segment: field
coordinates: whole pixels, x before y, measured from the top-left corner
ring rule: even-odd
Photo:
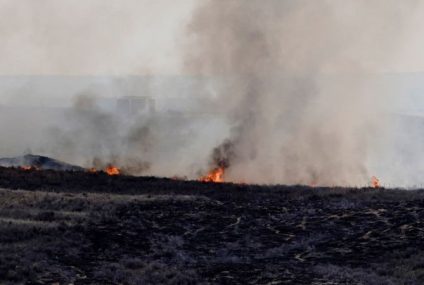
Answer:
[[[43,171],[0,168],[0,284],[253,284],[424,284],[424,191],[413,191],[380,189],[314,188],[295,186],[263,186],[203,183],[146,177],[108,176],[102,173],[65,172]]]

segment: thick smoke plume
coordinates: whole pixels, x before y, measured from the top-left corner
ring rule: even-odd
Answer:
[[[421,151],[422,131],[394,134],[405,125],[391,121],[388,111],[399,100],[393,95],[400,95],[377,80],[381,74],[391,70],[393,59],[399,60],[406,30],[411,31],[408,21],[420,1],[376,0],[204,0],[198,1],[187,27],[179,32],[177,48],[170,48],[174,54],[182,53],[183,67],[174,81],[154,76],[114,77],[106,76],[96,80],[89,76],[83,79],[85,88],[74,87],[69,78],[51,78],[53,88],[48,89],[59,98],[74,96],[73,107],[60,109],[10,108],[0,106],[0,130],[3,135],[0,156],[20,155],[24,152],[49,156],[80,166],[102,168],[110,164],[120,167],[124,173],[139,175],[177,176],[197,179],[213,169],[225,168],[225,181],[253,183],[271,183],[355,186],[369,185],[372,176],[377,176],[384,183],[408,185],[422,181],[423,159],[416,154]],[[148,66],[137,61],[139,53],[166,62],[165,52],[157,52],[154,44],[147,54],[139,47],[146,43],[137,36],[143,34],[138,14],[146,2],[129,1],[141,9],[130,9],[128,21],[137,27],[109,32],[103,23],[122,23],[122,14],[100,12],[103,16],[93,26],[84,24],[69,16],[57,26],[50,24],[48,18],[32,16],[41,22],[23,24],[38,50],[42,50],[49,60],[26,53],[26,58],[37,59],[33,65],[29,59],[23,61],[31,73],[41,64],[50,63],[41,74],[97,74],[139,74],[140,69],[149,70]],[[168,112],[162,111],[128,117],[100,107],[97,99],[115,99],[126,96],[166,97],[198,97],[199,105],[192,100],[190,111]],[[18,101],[42,101],[44,92],[36,92],[32,85],[22,84],[11,96]],[[79,3],[88,22],[97,11],[112,11],[121,6],[121,1],[113,1],[113,5],[104,10]],[[74,33],[86,30],[86,25],[91,27],[86,37],[76,37]],[[16,85],[12,79],[3,79],[4,88]],[[33,7],[27,13],[46,11]],[[154,33],[155,26],[148,25],[149,34]],[[54,4],[53,8],[62,11],[62,4]],[[421,119],[413,127],[422,128]],[[407,179],[412,171],[415,180]],[[161,5],[172,5],[164,0]],[[92,35],[103,35],[98,39]]]
[[[405,19],[406,7],[413,8],[397,1],[288,1],[280,0],[216,1],[212,0],[204,3],[197,10],[189,27],[191,44],[187,51],[186,63],[190,72],[220,78],[217,100],[222,103],[220,107],[230,120],[232,134],[227,138],[232,144],[232,154],[226,174],[227,180],[260,183],[277,183],[321,185],[367,185],[374,174],[369,168],[370,160],[375,158],[374,152],[378,149],[378,140],[388,132],[384,111],[391,98],[380,90],[372,79],[372,75],[385,69],[387,63],[396,50]]]

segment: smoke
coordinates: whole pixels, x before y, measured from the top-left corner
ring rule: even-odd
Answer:
[[[217,126],[216,120],[212,120],[210,115],[202,115],[167,112],[153,112],[149,111],[131,114],[126,110],[121,113],[116,111],[116,99],[112,104],[112,110],[106,110],[99,105],[100,99],[98,95],[89,91],[83,91],[75,96],[72,108],[66,109],[62,114],[48,115],[49,123],[36,128],[43,134],[39,141],[31,141],[31,149],[34,154],[41,154],[88,168],[104,169],[108,165],[118,166],[124,174],[138,175],[175,176],[196,179],[199,175],[199,171],[205,167],[209,152],[216,143],[216,139],[210,140],[210,132],[217,134],[213,130],[218,128],[222,131],[222,126]],[[218,135],[218,140],[223,138]],[[23,139],[29,141],[28,137]]]
[[[333,1],[329,0],[210,0],[198,1],[187,27],[178,29],[178,35],[186,35],[173,42],[167,36],[143,49],[156,25],[150,19],[160,17],[139,17],[139,12],[148,6],[149,1],[128,1],[121,8],[121,0],[105,4],[93,0],[88,7],[82,2],[68,11],[65,6],[46,0],[43,5],[30,8],[17,18],[22,35],[0,50],[0,57],[17,58],[18,46],[24,46],[28,49],[23,60],[14,64],[12,73],[20,73],[28,65],[28,74],[148,74],[153,70],[176,70],[179,62],[184,63],[179,75],[188,79],[184,82],[171,83],[156,76],[86,79],[82,85],[68,83],[69,77],[58,79],[54,76],[46,83],[41,82],[38,91],[29,83],[12,94],[13,100],[37,102],[45,96],[46,105],[51,97],[73,97],[73,108],[44,110],[1,108],[0,130],[4,135],[0,151],[2,155],[19,155],[29,147],[34,154],[41,154],[86,167],[103,168],[111,163],[120,167],[124,173],[139,175],[177,176],[195,179],[218,167],[225,169],[225,180],[234,182],[356,186],[368,185],[372,175],[399,186],[421,180],[417,170],[424,169],[419,159],[406,171],[400,171],[422,148],[417,143],[423,135],[420,130],[408,136],[396,134],[404,125],[393,122],[387,112],[399,101],[398,92],[388,89],[379,78],[382,73],[391,71],[399,62],[401,50],[405,50],[405,30],[411,30],[409,18],[417,7],[419,1],[376,0],[372,1],[358,0]],[[198,96],[199,104],[193,100],[188,112],[157,112],[127,116],[102,108],[99,99],[139,95],[155,98],[166,97],[168,92],[183,97]],[[50,20],[57,23],[52,30],[49,17],[40,17],[49,10],[68,15]],[[161,12],[172,2],[161,0],[154,10]],[[51,80],[55,83],[48,94],[44,90]],[[182,58],[167,60],[168,56],[180,53]],[[414,171],[413,180],[408,180],[408,171]],[[99,19],[93,16],[102,7]],[[132,29],[122,29],[127,23]],[[152,70],[146,57],[152,60]],[[414,149],[405,153],[405,147]],[[82,32],[85,37],[75,37]],[[133,5],[139,9],[127,9]],[[418,121],[413,127],[420,128]]]
[[[147,74],[152,71],[165,73],[174,72],[179,64],[179,57],[174,55],[175,42],[184,20],[190,12],[193,0],[181,0],[178,6],[169,0],[87,0],[62,1],[48,0],[35,1],[27,0],[20,1],[0,0],[0,25],[3,27],[0,32],[4,45],[0,46],[0,59],[3,64],[0,68],[0,74],[12,75],[91,75],[95,74],[110,75]],[[168,9],[171,4],[174,9]]]
[[[222,103],[220,108],[230,120],[232,134],[227,138],[232,144],[231,158],[226,174],[227,180],[260,183],[274,183],[326,185],[367,185],[374,174],[370,166],[376,155],[383,137],[390,131],[385,111],[392,100],[390,94],[382,92],[372,75],[390,68],[390,61],[402,41],[402,34],[407,16],[415,6],[409,1],[407,5],[398,1],[284,1],[280,0],[216,1],[211,0],[200,5],[196,11],[189,27],[190,42],[186,51],[186,67],[190,72],[220,78],[220,87],[216,89],[217,101]]]

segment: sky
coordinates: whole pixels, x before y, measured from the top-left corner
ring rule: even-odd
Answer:
[[[14,79],[3,79],[0,83],[0,103],[16,102],[16,95],[24,89],[31,89],[38,86],[31,95],[27,93],[23,101],[38,105],[40,93],[56,93],[58,98],[68,98],[73,89],[81,89],[78,83],[61,97],[58,86],[40,83],[21,84],[29,81],[25,76],[52,76],[51,82],[57,81],[54,76],[126,76],[130,75],[143,76],[180,76],[193,75],[184,70],[184,56],[190,51],[187,47],[187,41],[190,37],[188,31],[195,9],[207,0],[39,0],[0,0],[0,76],[14,77]],[[360,53],[358,58],[352,59],[363,63],[377,61],[379,66],[372,71],[384,74],[400,74],[419,73],[424,71],[424,39],[421,35],[421,29],[424,25],[424,0],[410,0],[411,5],[399,4],[400,14],[407,14],[407,20],[398,30],[394,31],[392,41],[386,41],[387,49],[396,46],[390,60],[378,61],[379,50],[386,47],[367,46],[369,40],[361,38],[362,26],[345,32],[357,34],[360,43],[356,46],[351,47],[355,53],[363,44],[363,50],[373,50],[369,53]],[[349,7],[350,1],[332,2],[342,23],[343,19],[355,18],[355,13],[365,13]],[[417,102],[424,104],[420,94],[424,89],[421,85],[424,76],[414,74],[408,82],[413,90],[412,106]],[[344,69],[350,70],[350,64],[356,64],[347,56],[348,60],[344,61],[338,58],[336,68],[329,61],[327,72],[334,74],[343,73]],[[373,26],[373,13],[378,23],[378,9],[386,9],[381,5],[369,5],[367,18]],[[349,47],[340,56],[350,55]],[[388,20],[395,22],[396,18]]]
[[[182,58],[181,51],[184,49],[187,27],[196,6],[202,4],[202,0],[62,0],[0,0],[0,75],[149,75],[181,74]],[[424,71],[424,40],[421,34],[421,28],[424,24],[424,0],[410,0],[413,12],[406,9],[408,21],[402,31],[404,42],[393,56],[393,60],[380,68],[382,72],[413,72]],[[344,8],[339,17],[351,16],[343,13],[355,13],[355,9]],[[350,2],[340,1],[338,5],[345,6]],[[366,12],[372,15],[375,11],[371,9]],[[350,31],[361,34],[361,29]],[[384,9],[383,5],[378,9]]]
[[[197,0],[66,0],[62,1],[52,0],[0,0],[0,75],[76,75],[175,74],[180,70],[181,60],[179,53],[185,28],[190,20],[191,14]]]

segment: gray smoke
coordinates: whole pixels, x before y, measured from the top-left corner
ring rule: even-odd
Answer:
[[[190,26],[190,44],[187,50],[186,64],[190,72],[220,78],[220,88],[216,90],[221,109],[231,121],[231,134],[228,138],[233,144],[233,157],[226,173],[226,180],[260,183],[275,183],[327,185],[367,185],[373,173],[369,166],[379,147],[378,142],[389,132],[384,110],[391,101],[390,95],[382,92],[371,75],[383,70],[401,41],[407,13],[413,10],[413,3],[404,4],[398,1],[329,1],[239,0],[221,1],[211,0],[204,3],[197,9]]]
[[[191,139],[196,140],[197,135],[191,129],[200,127],[193,125],[197,122],[183,116],[164,114],[157,115],[151,114],[140,114],[130,117],[126,114],[121,115],[113,111],[105,111],[98,106],[94,95],[84,93],[75,97],[74,107],[64,113],[64,117],[61,121],[46,128],[44,144],[40,152],[48,155],[89,168],[103,169],[110,164],[120,167],[123,173],[135,175],[186,176],[192,169],[190,178],[194,178],[194,169],[199,170],[200,166],[194,166],[195,160],[187,154],[196,144]],[[209,153],[205,152],[205,157]]]
[[[0,151],[2,156],[20,155],[29,148],[31,153],[46,155],[80,166],[101,168],[114,163],[128,174],[141,175],[176,176],[196,179],[215,167],[225,167],[225,180],[234,182],[356,186],[368,185],[373,175],[388,183],[406,185],[420,181],[424,158],[416,154],[421,150],[422,131],[410,132],[410,136],[396,135],[405,124],[393,122],[387,111],[397,102],[399,93],[388,89],[378,78],[399,60],[399,53],[404,47],[406,30],[411,30],[409,19],[420,1],[370,0],[206,0],[198,1],[187,27],[177,33],[186,37],[178,39],[172,54],[182,53],[183,67],[178,76],[188,78],[186,83],[177,80],[173,83],[156,76],[83,78],[84,84],[73,86],[69,78],[52,77],[48,83],[41,82],[38,89],[29,82],[6,93],[16,101],[29,102],[42,101],[43,97],[73,98],[73,108],[45,109],[0,107],[0,130],[3,135]],[[49,62],[40,74],[122,74],[150,70],[145,60],[136,61],[146,55],[140,47],[146,43],[137,36],[144,34],[138,13],[148,1],[131,1],[136,9],[113,16],[115,9],[122,7],[119,0],[103,7],[101,21],[95,21],[98,5],[85,6],[82,1],[74,12],[83,11],[83,23],[71,16],[58,17],[60,26],[53,30],[47,17],[37,17],[48,10],[69,14],[60,4],[41,6],[35,4],[20,18],[26,39],[42,52],[42,56],[33,56],[29,50],[24,61],[30,73]],[[201,103],[192,102],[188,112],[160,112],[126,117],[100,107],[99,98],[116,99],[123,96],[144,95],[156,99],[168,93],[182,97],[196,97]],[[104,34],[104,23],[115,22],[119,28],[124,22],[122,16],[135,27]],[[167,57],[152,45],[146,56],[163,64]],[[172,3],[164,0],[157,3],[158,12]],[[3,79],[4,89],[16,85],[12,79]],[[14,53],[19,42],[12,42],[7,50]],[[52,84],[48,95],[43,91],[42,84]],[[86,25],[91,27],[85,37],[75,36],[86,30]],[[412,158],[414,162],[411,167],[405,168]],[[153,25],[146,30],[156,33]],[[421,123],[417,122],[414,127],[420,128]],[[0,56],[7,53],[0,50]]]

